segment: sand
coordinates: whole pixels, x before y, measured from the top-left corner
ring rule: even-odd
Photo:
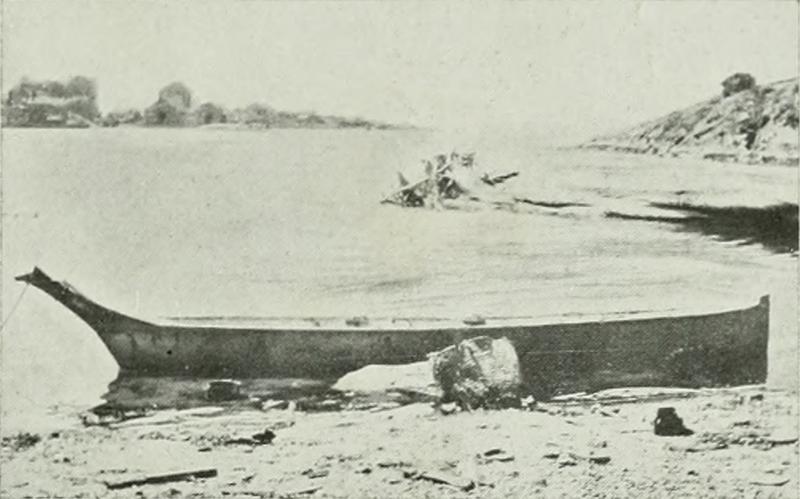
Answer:
[[[291,409],[260,410],[226,406],[164,411],[109,426],[78,427],[40,436],[42,440],[27,447],[15,437],[5,437],[2,452],[2,497],[316,497],[690,497],[798,497],[797,393],[755,387],[747,388],[665,392],[658,396],[641,397],[641,391],[621,392],[625,397],[598,399],[591,397],[539,404],[533,409],[462,412],[445,415],[429,402],[401,406],[381,405],[365,410],[307,413]],[[216,477],[110,490],[106,484],[178,470],[216,469]],[[673,406],[693,435],[668,437],[654,435],[653,422],[658,407]],[[267,428],[277,435],[269,445],[230,443],[231,439],[246,438]]]

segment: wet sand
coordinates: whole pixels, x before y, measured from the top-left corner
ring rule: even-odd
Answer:
[[[366,410],[308,413],[290,409],[255,410],[221,406],[179,411],[160,411],[153,416],[129,420],[110,426],[79,427],[47,435],[27,448],[14,448],[20,441],[6,437],[2,451],[2,497],[385,497],[795,497],[798,487],[797,394],[758,387],[710,390],[665,390],[658,396],[644,389],[610,391],[605,398],[591,397],[539,404],[531,410],[461,412],[445,415],[428,402],[400,406],[380,404]],[[216,469],[215,477],[110,490],[107,484],[147,475],[202,469]],[[658,407],[672,406],[695,435],[667,437],[654,435],[653,422]],[[231,443],[267,429],[276,433],[271,444]]]

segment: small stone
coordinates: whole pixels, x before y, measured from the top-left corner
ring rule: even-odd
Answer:
[[[264,431],[259,433],[253,434],[251,438],[256,442],[260,444],[269,444],[273,441],[276,436],[274,432],[269,429],[265,429]]]
[[[445,415],[449,415],[454,413],[458,411],[459,409],[458,405],[454,402],[450,402],[439,405],[440,412]]]
[[[604,455],[592,455],[588,457],[589,462],[596,464],[605,464],[609,463],[611,459],[610,456]]]
[[[654,431],[656,435],[663,436],[685,436],[692,435],[694,432],[684,426],[683,421],[677,414],[673,407],[663,407],[658,409],[656,418],[654,422]]]
[[[534,410],[536,407],[536,402],[535,398],[531,395],[528,395],[520,400],[520,407],[526,410]]]

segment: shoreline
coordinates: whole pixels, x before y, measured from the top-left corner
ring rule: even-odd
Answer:
[[[800,157],[796,155],[786,155],[764,154],[736,151],[726,151],[716,152],[700,149],[690,149],[668,150],[661,152],[654,152],[650,146],[641,146],[603,142],[592,142],[575,146],[576,150],[622,153],[637,156],[647,156],[667,159],[705,161],[720,163],[791,167],[798,167],[800,163]]]

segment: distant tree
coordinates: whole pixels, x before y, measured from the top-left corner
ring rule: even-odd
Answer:
[[[83,76],[75,76],[65,83],[58,81],[34,81],[26,77],[22,78],[19,84],[10,90],[5,101],[6,112],[10,114],[5,123],[9,126],[66,126],[71,113],[93,121],[99,118],[100,114],[96,104],[97,90],[94,80]]]
[[[145,124],[159,126],[186,126],[187,113],[184,109],[180,109],[168,102],[160,100],[145,110],[144,116]]]
[[[270,126],[274,124],[278,113],[271,107],[267,105],[259,103],[253,103],[246,107],[243,112],[243,122],[249,124],[254,124],[256,123]]]
[[[61,108],[66,111],[69,111],[76,114],[93,121],[99,118],[100,114],[97,106],[94,100],[91,100],[87,98],[68,100]]]
[[[227,123],[227,113],[225,109],[218,105],[210,102],[206,102],[197,107],[193,112],[194,120],[195,124],[200,125],[218,123]]]
[[[93,100],[97,98],[97,89],[94,80],[83,76],[76,76],[71,78],[66,85],[65,92],[65,96],[72,97],[77,97],[79,96],[86,97]]]
[[[138,124],[144,119],[140,111],[136,109],[127,109],[125,110],[117,110],[110,112],[103,118],[102,123],[105,126],[117,126],[121,124]]]
[[[736,73],[726,78],[722,83],[723,91],[722,93],[723,97],[727,97],[736,93],[747,90],[752,89],[756,87],[756,81],[754,77],[747,73]]]
[[[158,94],[158,99],[155,103],[145,110],[144,117],[145,124],[149,125],[164,126],[186,126],[188,123],[189,113],[192,103],[192,94],[190,89],[184,84],[180,82],[173,82],[161,89]]]
[[[44,82],[41,86],[42,90],[48,94],[53,97],[62,98],[67,97],[67,90],[66,86],[62,83],[57,81],[50,81]]]
[[[180,110],[185,111],[192,107],[192,92],[186,85],[180,82],[174,82],[161,89],[159,93],[159,101],[170,104]]]

